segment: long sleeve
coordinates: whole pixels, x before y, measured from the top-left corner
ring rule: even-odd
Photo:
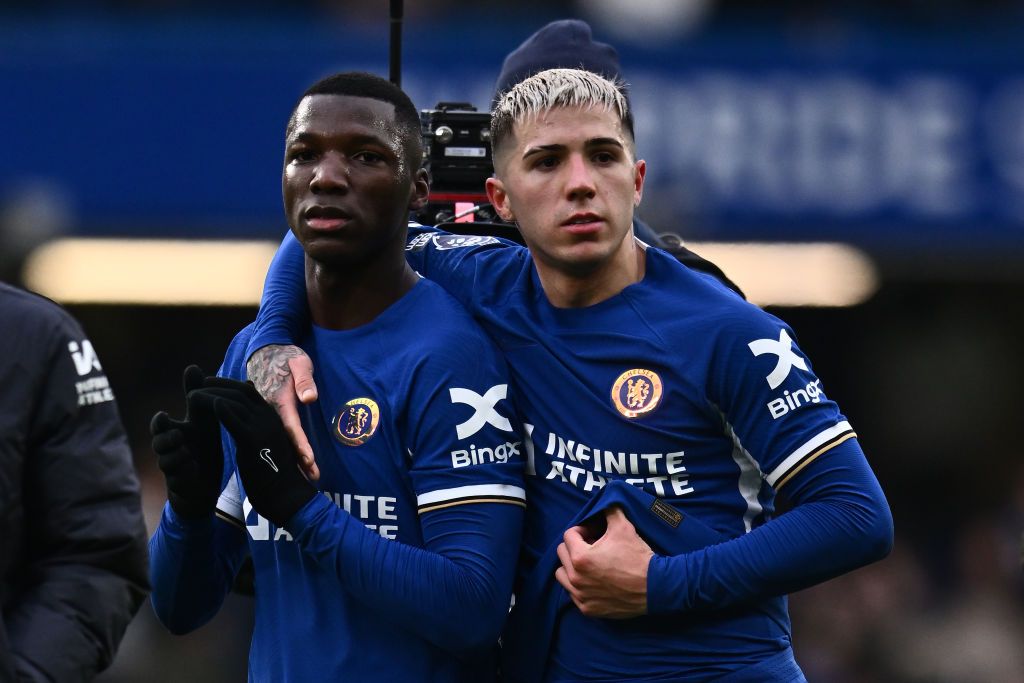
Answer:
[[[418,548],[383,538],[322,496],[316,496],[285,525],[308,554],[322,565],[333,567],[346,590],[363,601],[391,615],[408,629],[441,648],[456,652],[475,650],[495,643],[509,608],[513,572],[518,552],[523,510],[519,505],[488,503],[457,505],[421,515],[425,548]]]
[[[782,594],[802,589],[882,558],[890,552],[893,540],[893,524],[890,510],[879,485],[856,441],[852,439],[836,447],[825,456],[812,462],[788,484],[786,490],[794,504],[793,509],[738,538],[694,552],[672,557],[656,556],[650,561],[648,577],[648,602],[653,613],[722,608],[743,601]]]
[[[13,357],[33,369],[20,379],[43,372],[37,395],[27,403],[34,408],[25,444],[23,501],[27,553],[12,600],[5,604],[3,618],[16,675],[23,681],[87,681],[110,664],[127,626],[143,600],[148,588],[145,526],[142,517],[139,489],[130,451],[109,385],[91,344],[71,317],[53,307],[43,327],[34,315],[21,321],[16,336],[33,345]]]
[[[478,272],[487,272],[487,262],[478,261],[477,257],[491,250],[518,246],[513,243],[493,237],[479,237],[452,235],[430,227],[410,223],[405,258],[417,272],[437,283],[466,307],[472,309],[471,303],[478,294]],[[270,344],[296,344],[309,322],[308,305],[305,286],[304,253],[296,238],[289,232],[284,238],[270,265],[266,278],[252,337],[247,345],[245,355],[246,360],[257,350]],[[433,244],[434,239],[440,240],[440,244]]]
[[[272,261],[266,277],[260,307],[254,327],[255,331],[247,345],[246,358],[258,349],[271,344],[293,344],[299,335],[299,331],[305,329],[309,317],[305,286],[304,265],[304,253],[301,246],[290,231],[283,240]]]
[[[224,459],[220,498],[216,512],[204,519],[186,519],[177,515],[169,503],[165,504],[159,525],[149,543],[151,561],[152,603],[156,617],[174,634],[184,634],[202,626],[216,615],[232,587],[234,579],[249,552],[234,471],[234,444],[222,428],[221,433],[221,448]],[[229,348],[225,362],[218,374],[224,374],[229,367],[239,375],[240,334]]]
[[[246,542],[244,532],[212,515],[207,519],[185,520],[176,515],[170,505],[166,503],[159,526],[150,541],[152,593],[151,599],[156,616],[173,634],[187,633],[205,624],[217,613],[231,588],[234,577],[246,554]]]

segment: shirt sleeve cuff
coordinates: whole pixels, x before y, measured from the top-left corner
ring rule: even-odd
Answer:
[[[688,608],[688,597],[684,573],[684,560],[689,554],[672,557],[654,554],[649,562],[647,580],[647,607],[649,615],[676,613]]]
[[[177,536],[190,535],[194,535],[202,533],[212,533],[215,516],[212,510],[209,516],[195,518],[183,517],[176,512],[168,501],[164,506],[163,517],[165,527]]]
[[[324,495],[317,493],[285,523],[284,528],[296,538],[307,530],[319,523],[321,519],[329,513],[334,504]]]

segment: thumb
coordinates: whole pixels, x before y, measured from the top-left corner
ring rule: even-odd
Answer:
[[[570,558],[575,558],[585,551],[590,546],[582,535],[583,529],[577,525],[566,530],[563,535],[563,542],[565,547],[569,554]]]
[[[623,548],[644,548],[647,552],[652,552],[648,543],[637,531],[634,525],[628,518],[622,508],[617,505],[606,511],[607,532],[598,543],[608,546]]]
[[[185,368],[183,376],[183,383],[184,391],[185,395],[194,390],[202,387],[205,374],[199,366],[192,364]]]
[[[634,526],[630,521],[621,507],[616,505],[605,511],[605,517],[607,525],[607,533],[613,533],[617,531],[635,532]]]
[[[288,360],[289,369],[292,374],[294,385],[296,395],[302,403],[307,404],[314,402],[318,397],[318,391],[313,378],[313,365],[309,356],[304,353]]]
[[[167,412],[163,411],[159,411],[152,417],[150,425],[150,431],[151,435],[155,436],[172,428],[171,420]]]

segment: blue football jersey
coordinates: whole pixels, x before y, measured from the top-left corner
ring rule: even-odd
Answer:
[[[775,494],[809,462],[856,435],[818,379],[787,324],[734,294],[709,276],[687,269],[661,250],[648,248],[644,278],[611,298],[586,308],[556,308],[546,298],[527,250],[487,237],[466,237],[426,231],[413,233],[406,252],[412,266],[441,284],[465,305],[506,355],[524,422],[528,499],[523,572],[560,538],[569,521],[608,482],[619,479],[638,486],[730,539],[744,535],[772,518]],[[709,614],[654,616],[628,620],[588,619],[572,608],[562,615],[550,656],[552,670],[583,680],[635,679],[639,666],[646,679],[667,679],[690,672],[710,677],[736,669],[737,663],[761,661],[789,648],[790,628],[784,597],[767,597],[740,607]]]
[[[517,419],[511,407],[505,364],[491,342],[460,306],[436,284],[422,280],[369,324],[343,331],[312,327],[300,344],[313,360],[320,399],[303,410],[303,425],[316,455],[321,477],[316,483],[323,497],[383,537],[414,547],[424,547],[420,515],[468,503],[526,504],[522,478],[522,446]],[[357,680],[484,681],[473,658],[457,658],[402,625],[395,615],[347,589],[335,569],[308,556],[287,530],[275,526],[252,510],[238,475],[232,475],[218,503],[218,515],[245,530],[255,570],[256,613],[250,658],[250,680],[268,681]],[[249,328],[233,341],[224,370],[229,377],[244,377],[244,350],[249,340]],[[233,463],[233,447],[228,439],[225,457]],[[425,584],[422,591],[440,590]]]

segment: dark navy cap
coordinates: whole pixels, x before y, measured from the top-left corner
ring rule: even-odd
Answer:
[[[591,28],[586,22],[576,19],[564,19],[549,23],[529,37],[517,48],[506,57],[496,83],[492,106],[496,104],[499,96],[523,80],[543,70],[554,68],[578,68],[597,73],[611,80],[621,80],[621,70],[618,53],[612,45],[593,41]]]

